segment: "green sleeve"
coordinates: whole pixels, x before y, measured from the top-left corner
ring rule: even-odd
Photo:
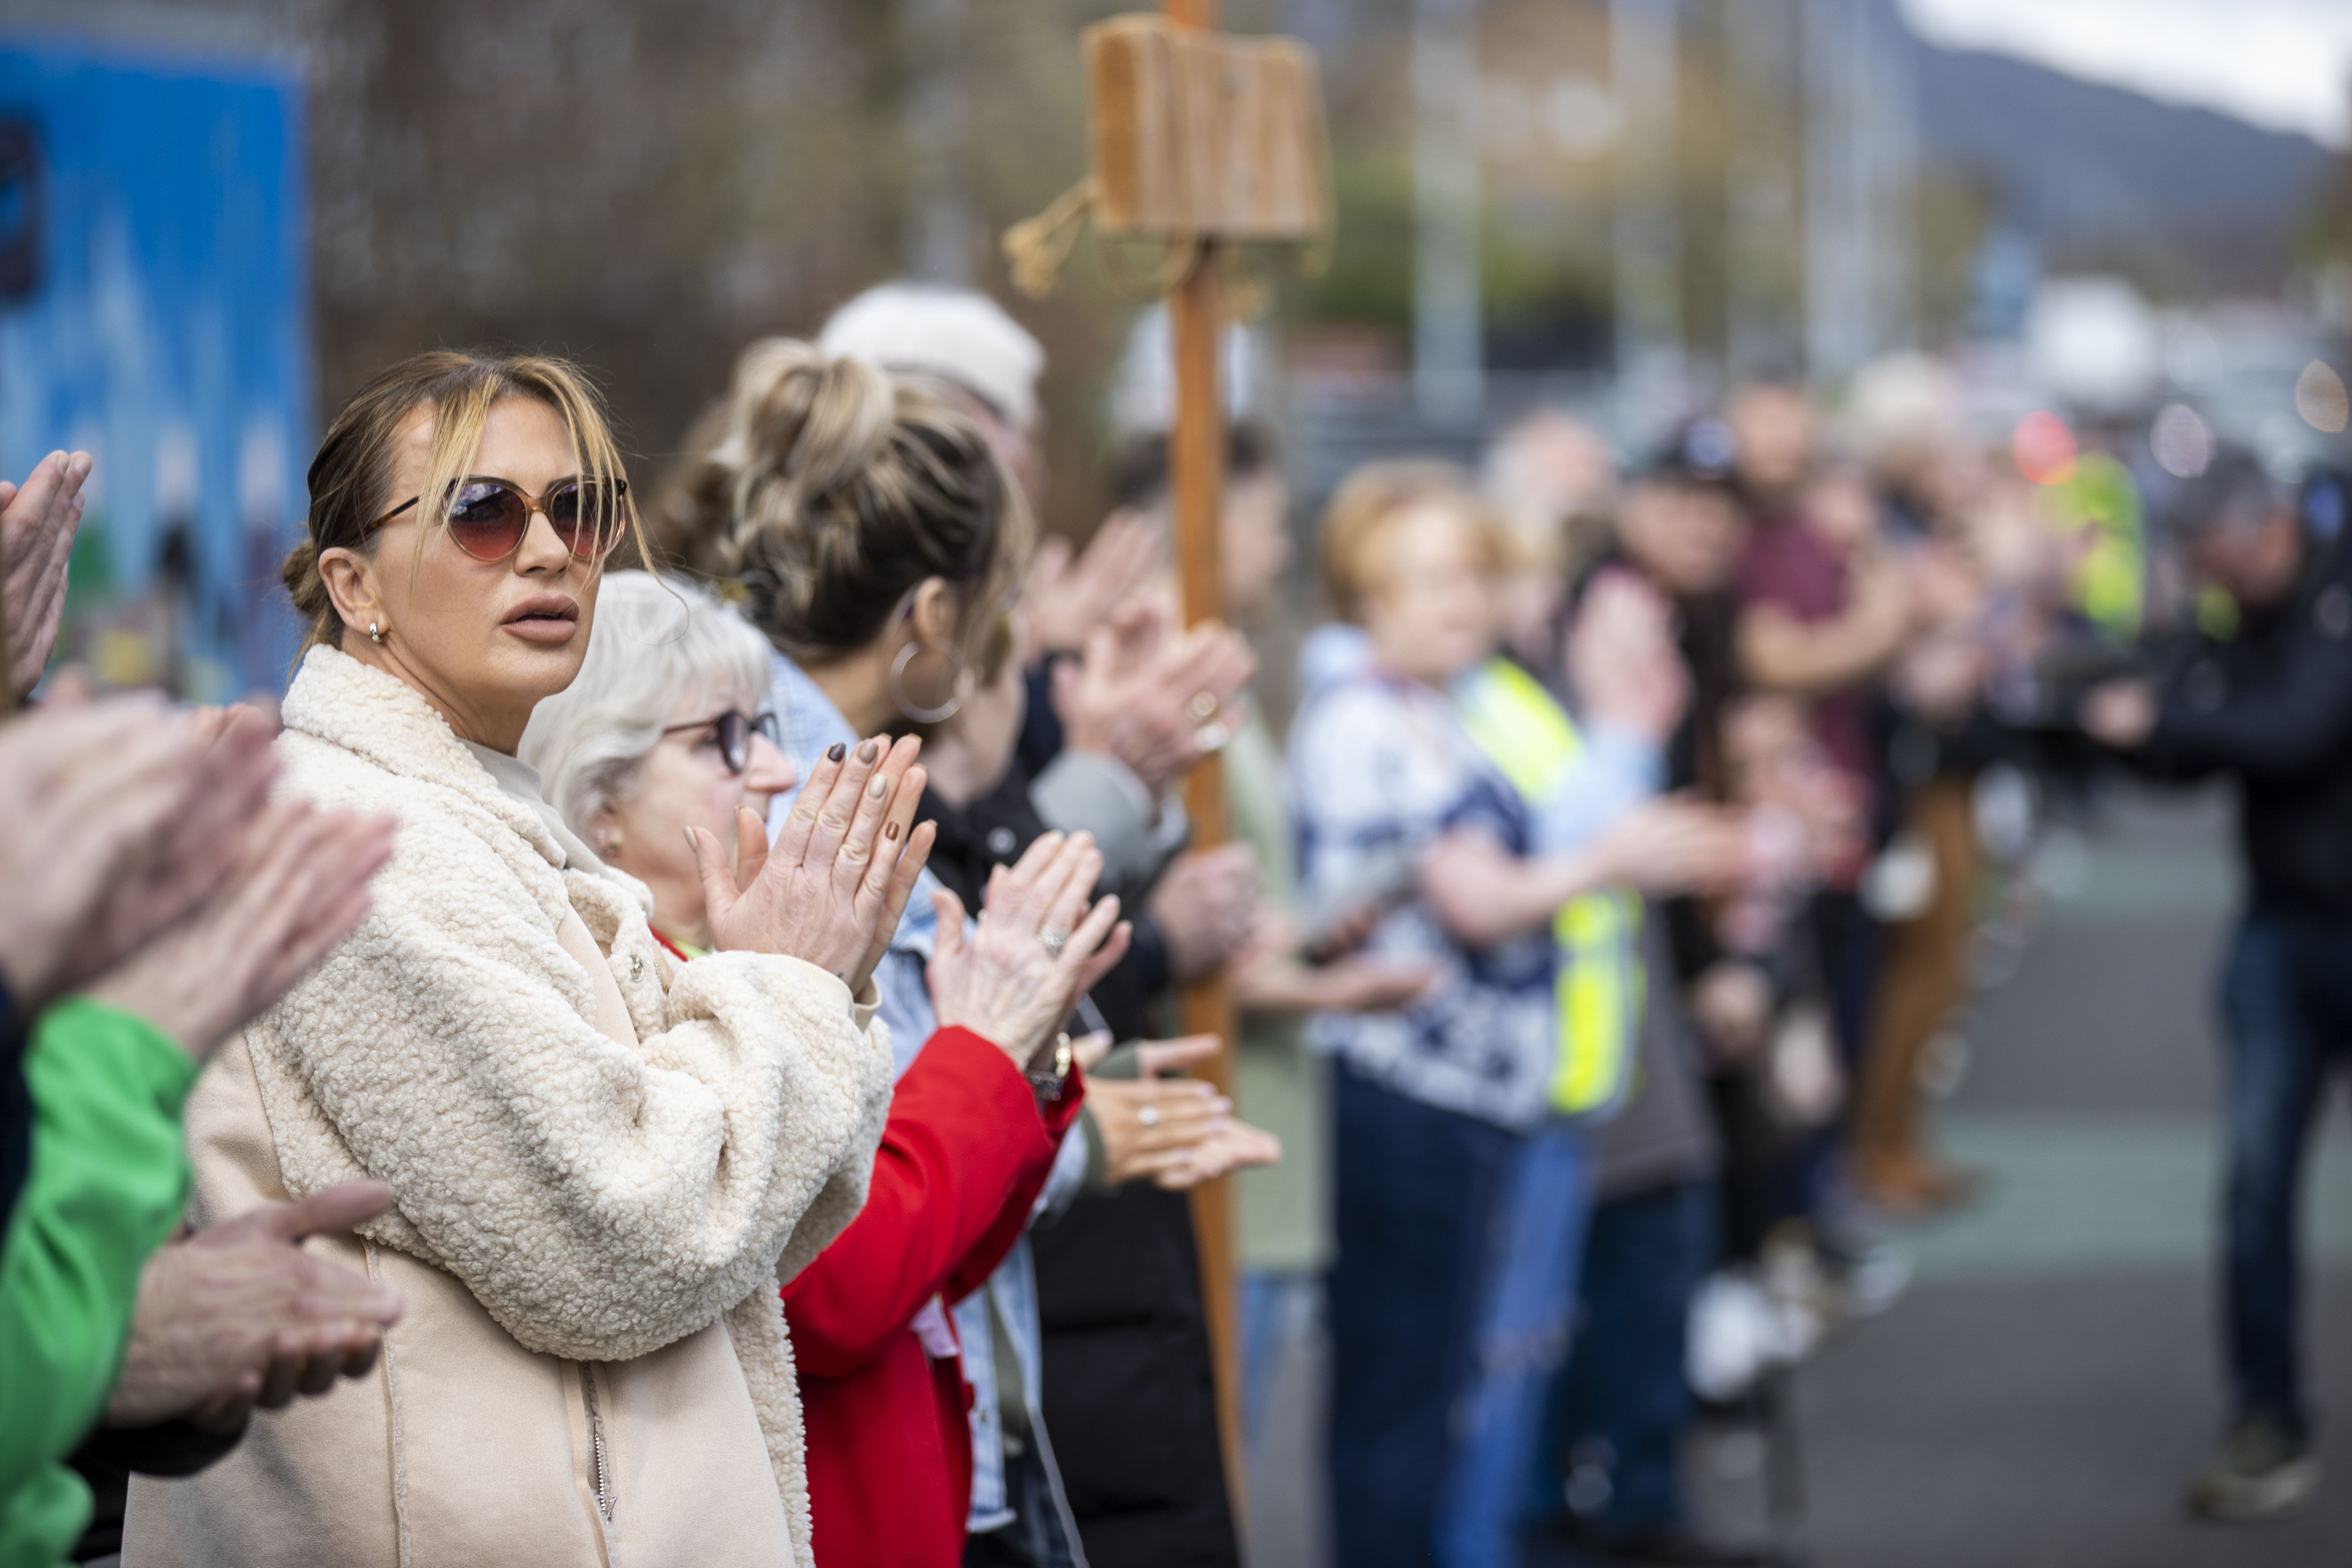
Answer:
[[[184,1052],[141,1018],[87,999],[74,999],[47,1011],[37,1023],[24,1065],[35,1114],[30,1173],[0,1251],[0,1563],[60,1563],[83,1527],[89,1500],[79,1479],[59,1463],[99,1418],[117,1372],[144,1261],[172,1233],[182,1215],[190,1179],[179,1118],[197,1069]]]

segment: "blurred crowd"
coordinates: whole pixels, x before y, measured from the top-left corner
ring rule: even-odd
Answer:
[[[1239,1562],[1206,1287],[1189,1192],[1235,1176],[1239,1394],[1254,1446],[1314,1325],[1328,1329],[1333,1552],[1341,1564],[1517,1563],[1530,1529],[1610,1562],[1756,1561],[1696,1528],[1678,1458],[1700,1405],[1758,1403],[1843,1319],[1887,1306],[1904,1282],[1888,1225],[1969,1198],[1927,1125],[2000,879],[2032,843],[2014,801],[2077,795],[2095,754],[2151,757],[2169,700],[2147,636],[2266,603],[2212,544],[2167,589],[2128,452],[1988,444],[1931,360],[1868,371],[1832,416],[1798,384],[1748,384],[1630,454],[1557,409],[1504,428],[1475,469],[1402,455],[1349,474],[1312,522],[1317,625],[1291,592],[1295,509],[1275,427],[1236,422],[1223,458],[1222,616],[1188,624],[1173,574],[1168,433],[1130,431],[1108,464],[1113,510],[1086,541],[1040,540],[1039,345],[982,295],[888,284],[849,302],[813,338],[752,343],[707,409],[680,411],[683,458],[633,487],[590,384],[561,360],[440,351],[391,366],[336,414],[310,470],[307,528],[283,574],[309,640],[281,705],[195,711],[46,679],[89,458],[58,453],[3,498],[9,692],[41,695],[0,726],[0,969],[8,1226],[0,1285],[0,1560],[147,1563],[683,1562],[1133,1566]],[[2198,493],[2203,519],[2305,504],[2224,453]],[[1222,973],[1240,1017],[1233,1039],[1179,1033],[1181,989]],[[1179,785],[1215,757],[1232,838],[1202,843]],[[1295,714],[1259,699],[1260,648],[1297,647]]]

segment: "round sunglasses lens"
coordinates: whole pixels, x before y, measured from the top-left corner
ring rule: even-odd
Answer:
[[[478,559],[496,561],[513,552],[520,542],[529,512],[521,499],[509,489],[490,484],[470,483],[458,486],[452,497],[447,527],[459,547]]]
[[[622,491],[609,481],[566,485],[549,497],[548,512],[551,526],[575,555],[586,560],[604,553],[618,536],[622,522]]]

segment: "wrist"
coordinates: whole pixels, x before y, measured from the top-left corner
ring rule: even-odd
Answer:
[[[1066,1090],[1075,1061],[1073,1043],[1066,1031],[1057,1031],[1055,1037],[1042,1044],[1022,1068],[1041,1110],[1060,1103]]]
[[[1064,718],[1064,749],[1070,752],[1111,754],[1113,746],[1113,719],[1082,710]]]

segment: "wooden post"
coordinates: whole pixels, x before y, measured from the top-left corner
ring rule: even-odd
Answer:
[[[1175,417],[1170,443],[1175,544],[1186,625],[1223,616],[1220,536],[1223,493],[1224,435],[1218,366],[1222,309],[1217,239],[1202,238],[1190,269],[1170,298],[1176,379]],[[1194,1190],[1192,1207],[1204,1308],[1213,1357],[1222,1452],[1228,1494],[1237,1532],[1243,1526],[1245,1508],[1234,1182],[1228,1175]],[[1203,1076],[1230,1097],[1238,1042],[1237,1019],[1227,978],[1222,969],[1186,986],[1181,1000],[1181,1025],[1186,1034],[1215,1034],[1226,1047]],[[1196,848],[1217,845],[1228,837],[1221,758],[1213,753],[1194,768],[1185,781],[1184,796]],[[1163,0],[1163,14],[1179,25],[1207,30],[1218,26],[1218,0]]]

